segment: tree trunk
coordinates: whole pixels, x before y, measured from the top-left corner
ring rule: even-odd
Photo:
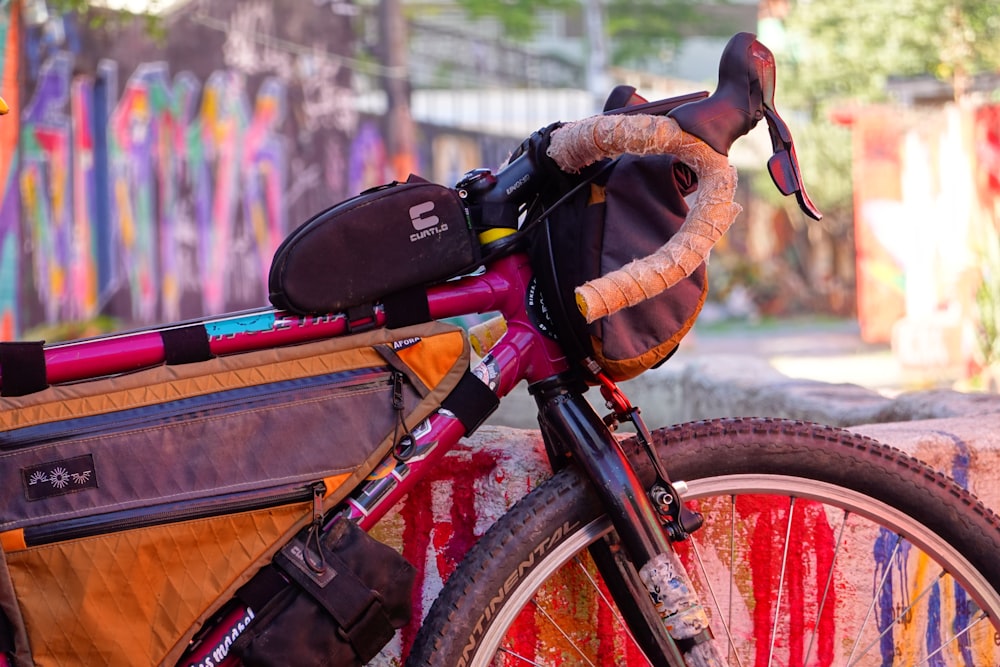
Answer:
[[[407,33],[400,0],[381,0],[379,6],[381,54],[383,69],[383,83],[387,101],[387,111],[385,119],[384,134],[392,179],[403,180],[410,174],[417,171],[415,156],[415,131],[410,106],[410,95],[407,56]]]

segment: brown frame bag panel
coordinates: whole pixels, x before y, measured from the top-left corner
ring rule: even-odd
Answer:
[[[412,428],[433,412],[467,372],[470,348],[461,328],[435,322],[396,330],[381,329],[357,335],[174,366],[60,387],[0,402],[0,534],[9,576],[0,578],[0,596],[15,596],[35,664],[153,664],[176,659],[198,627],[312,517],[311,493],[322,483],[324,510],[336,504],[385,457],[402,431],[391,404],[394,391],[403,391],[405,427]],[[72,468],[81,459],[87,470]]]

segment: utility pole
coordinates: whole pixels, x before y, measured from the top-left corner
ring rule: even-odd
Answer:
[[[610,92],[607,73],[608,60],[607,42],[605,32],[605,18],[602,0],[582,0],[588,49],[587,58],[586,82],[588,90],[594,97],[595,111],[599,110],[603,104],[605,96]]]
[[[383,129],[392,177],[397,180],[404,180],[411,173],[416,172],[415,147],[415,129],[411,113],[407,50],[407,33],[400,0],[380,0],[379,9],[380,53],[381,58],[383,87],[386,94],[387,108]]]

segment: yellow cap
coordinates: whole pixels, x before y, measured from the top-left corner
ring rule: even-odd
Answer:
[[[492,228],[478,234],[479,241],[483,246],[493,242],[510,235],[516,231],[509,228],[499,227],[501,228]]]

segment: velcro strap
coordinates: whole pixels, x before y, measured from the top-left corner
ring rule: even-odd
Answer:
[[[246,605],[258,613],[282,590],[291,585],[289,581],[272,565],[267,565],[259,570],[253,577],[236,592],[235,596]]]
[[[204,361],[212,358],[207,330],[204,324],[196,324],[183,327],[164,329],[159,332],[163,343],[165,359],[168,365],[173,365]]]
[[[431,321],[430,309],[425,288],[418,286],[383,297],[382,301],[387,328],[399,328]]]
[[[48,387],[44,347],[44,341],[32,342],[0,342],[0,396],[21,396],[42,390]]]
[[[496,409],[499,405],[499,399],[495,393],[475,375],[471,371],[467,371],[455,388],[442,402],[442,407],[454,413],[465,428],[467,435],[472,434]]]

